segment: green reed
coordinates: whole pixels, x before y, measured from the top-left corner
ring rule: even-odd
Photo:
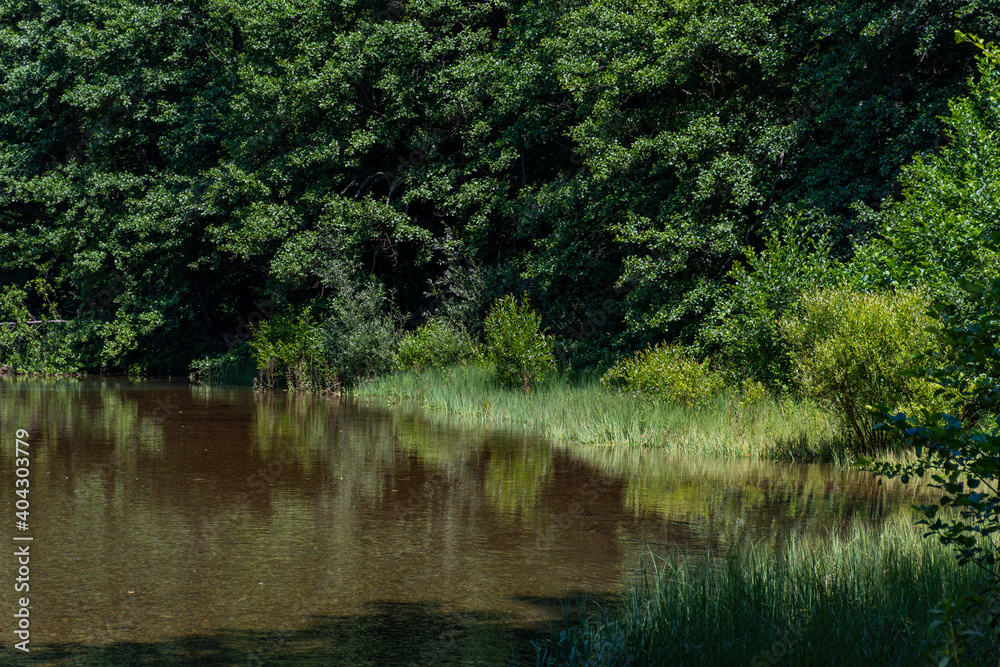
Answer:
[[[960,652],[975,665],[998,665],[998,631],[989,628],[988,613],[961,612],[948,615],[934,610],[944,598],[977,593],[986,585],[986,576],[972,566],[960,567],[951,551],[931,539],[922,538],[907,516],[898,517],[883,530],[856,524],[846,535],[820,539],[793,538],[782,544],[738,546],[721,556],[651,558],[635,577],[623,599],[611,604],[586,599],[572,612],[565,612],[562,628],[554,628],[550,638],[537,645],[539,665],[939,665],[943,656]],[[971,630],[958,644],[946,642],[946,629]]]
[[[769,397],[752,399],[735,390],[729,390],[705,406],[691,407],[650,402],[603,388],[595,374],[582,373],[553,377],[529,393],[497,385],[490,370],[473,364],[439,370],[434,368],[421,373],[403,372],[366,381],[353,391],[358,397],[417,398],[425,408],[443,410],[485,423],[528,427],[549,438],[592,444],[655,447],[682,453],[735,457],[845,461],[848,442],[832,416],[809,402]]]

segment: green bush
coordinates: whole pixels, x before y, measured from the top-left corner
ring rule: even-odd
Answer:
[[[329,315],[323,325],[324,343],[329,364],[341,382],[352,386],[362,379],[391,372],[396,364],[398,347],[402,332],[399,314],[392,301],[391,296],[376,279],[354,276],[349,278],[344,277],[332,282],[336,294],[328,302]]]
[[[876,406],[874,412],[884,428],[898,434],[914,447],[917,459],[903,463],[860,459],[859,464],[881,476],[899,477],[904,484],[922,478],[928,487],[942,492],[941,498],[916,508],[925,516],[918,523],[927,526],[927,535],[936,535],[940,542],[954,548],[960,565],[970,561],[990,576],[992,614],[997,617],[1000,592],[1000,493],[996,482],[1000,477],[1000,394],[996,365],[1000,352],[1000,283],[999,279],[965,284],[967,300],[980,315],[977,321],[966,324],[953,315],[960,307],[953,303],[941,304],[942,310],[949,315],[934,332],[948,344],[945,353],[922,358],[924,367],[916,373],[946,392],[960,392],[964,399],[977,404],[993,420],[960,420],[953,411],[943,415],[930,409],[898,411],[885,404]],[[960,603],[983,607],[987,599],[964,598]],[[994,232],[992,244],[1000,250],[1000,232]],[[949,515],[945,510],[949,506],[960,508],[958,513]]]
[[[879,232],[871,242],[859,246],[848,269],[855,284],[876,285],[921,286],[931,297],[954,304],[954,316],[963,324],[976,320],[975,309],[962,283],[970,277],[987,283],[1000,276],[1000,251],[985,238],[993,230],[1000,215],[1000,135],[996,132],[1000,119],[1000,62],[995,53],[979,59],[978,74],[966,82],[966,93],[948,102],[949,113],[941,118],[943,125],[940,149],[916,154],[901,171],[898,184],[903,196],[897,200],[887,199],[877,210],[858,204],[861,221]],[[960,34],[959,41],[979,41]]]
[[[704,404],[721,391],[724,386],[722,375],[710,369],[710,361],[699,362],[677,345],[661,344],[643,351],[633,357],[619,361],[602,377],[602,384],[607,387],[619,387],[639,397],[653,400],[692,406]]]
[[[907,371],[916,355],[932,351],[937,345],[936,337],[926,329],[936,323],[928,314],[929,304],[925,293],[916,290],[887,293],[863,293],[844,286],[805,293],[792,313],[781,320],[780,327],[791,354],[797,382],[805,393],[830,407],[853,433],[861,450],[868,452],[888,446],[888,430],[875,431],[867,406],[882,403],[911,411],[923,406],[943,410],[951,400],[946,395],[934,396],[935,387],[925,380],[909,376]]]
[[[803,233],[806,228],[822,229],[828,220],[814,212],[802,212],[788,218],[766,241],[763,249],[757,251],[750,247],[745,248],[745,263],[736,261],[729,273],[729,281],[710,318],[700,333],[701,340],[720,354],[715,359],[725,364],[741,378],[752,378],[772,389],[785,390],[791,381],[793,370],[778,327],[779,320],[805,291],[831,285],[835,279],[836,267],[830,258],[832,249],[829,237],[817,230],[814,237]]]
[[[255,327],[249,343],[260,373],[259,384],[272,389],[283,374],[289,391],[332,391],[339,387],[354,385],[358,380],[391,371],[396,362],[400,332],[399,319],[383,287],[374,280],[364,281],[352,276],[342,275],[334,285],[335,293],[318,307],[325,311],[326,317],[320,322],[313,318],[311,305],[304,307],[296,318],[286,313],[278,313]]]
[[[336,377],[331,371],[323,341],[322,330],[314,321],[309,308],[305,308],[296,318],[288,313],[279,313],[255,326],[248,342],[259,371],[258,379],[254,384],[259,388],[274,388],[277,380],[283,376],[290,391],[332,390],[336,384]]]
[[[494,366],[498,380],[503,386],[520,387],[527,392],[548,373],[555,369],[555,359],[553,351],[553,338],[540,331],[541,317],[531,308],[526,295],[519,302],[510,294],[495,302],[485,321],[484,325],[489,363]]]
[[[883,403],[873,410],[883,426],[906,440],[916,453],[916,460],[900,463],[862,459],[857,463],[883,477],[899,477],[904,484],[914,481],[941,492],[941,497],[918,507],[926,533],[954,549],[960,566],[971,562],[988,575],[988,585],[964,597],[943,600],[937,611],[945,638],[935,649],[933,664],[987,665],[987,657],[966,644],[983,635],[996,647],[1000,594],[1000,438],[1000,284],[996,269],[1000,251],[1000,233],[994,228],[997,215],[997,176],[1000,171],[1000,147],[995,130],[1000,110],[1000,47],[959,32],[960,41],[970,41],[981,50],[978,81],[970,82],[971,95],[951,102],[949,146],[913,171],[916,175],[896,209],[926,233],[911,236],[907,249],[925,260],[915,278],[929,283],[941,324],[935,330],[944,350],[922,357],[916,375],[962,397],[961,412],[934,413],[932,409],[899,411]],[[960,221],[968,233],[962,237],[940,223]],[[985,622],[969,624],[960,617],[974,615]],[[970,251],[963,257],[952,250],[963,244]],[[949,289],[940,289],[942,276],[950,283]],[[937,264],[934,272],[922,270]],[[896,249],[904,245],[893,239]],[[902,254],[900,267],[908,258]]]
[[[425,368],[441,367],[476,359],[479,355],[476,345],[469,335],[463,330],[442,319],[435,318],[411,332],[405,333],[399,343],[398,358],[398,366],[402,369],[415,369],[419,371]]]

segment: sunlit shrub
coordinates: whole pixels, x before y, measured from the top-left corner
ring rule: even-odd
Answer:
[[[725,385],[721,375],[711,369],[709,361],[699,362],[677,345],[661,344],[643,351],[633,357],[619,361],[602,377],[602,384],[607,387],[618,387],[639,397],[653,400],[692,406],[704,404],[720,392]]]
[[[553,351],[553,338],[540,330],[541,318],[531,307],[526,296],[519,301],[510,294],[495,302],[485,321],[485,333],[489,362],[494,366],[498,381],[505,386],[522,388],[527,392],[547,374],[555,369],[555,359]]]
[[[793,371],[778,325],[779,320],[804,291],[831,285],[836,278],[837,264],[831,260],[832,248],[829,236],[808,234],[804,230],[821,230],[829,220],[817,211],[807,211],[786,219],[766,240],[762,249],[746,248],[743,260],[733,263],[724,291],[699,334],[700,339],[717,352],[716,361],[723,363],[739,377],[748,377],[763,383],[771,389],[780,391],[788,388]]]
[[[791,352],[797,383],[805,393],[830,407],[853,433],[861,450],[869,451],[889,445],[889,431],[872,429],[874,425],[866,406],[882,403],[911,411],[921,406],[943,411],[954,399],[945,394],[935,396],[935,387],[925,380],[908,376],[915,355],[932,351],[938,344],[934,335],[926,330],[936,322],[927,314],[929,303],[924,293],[916,290],[891,293],[864,293],[841,287],[807,293],[799,301],[795,309],[781,321],[781,330]]]
[[[445,320],[435,318],[411,332],[405,333],[399,343],[398,364],[400,368],[421,370],[425,368],[441,367],[473,360],[480,356],[477,347],[472,339],[465,331]]]

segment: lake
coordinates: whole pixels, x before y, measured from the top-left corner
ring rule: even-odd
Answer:
[[[531,640],[563,613],[563,603],[586,593],[611,598],[649,554],[720,552],[735,541],[779,542],[794,534],[820,536],[858,519],[878,524],[915,501],[913,488],[877,484],[867,474],[828,466],[678,457],[653,450],[622,450],[552,442],[523,431],[488,429],[402,404],[392,406],[345,399],[190,385],[185,381],[0,379],[0,487],[7,512],[2,539],[31,536],[30,593],[12,592],[17,563],[8,548],[1,559],[5,609],[13,609],[18,596],[30,595],[30,655],[13,649],[8,616],[0,659],[3,664],[416,665],[478,665],[535,664]],[[30,521],[26,532],[15,528],[15,432],[28,431]]]

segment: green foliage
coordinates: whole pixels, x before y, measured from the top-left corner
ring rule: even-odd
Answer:
[[[929,664],[941,667],[951,666],[958,667],[977,667],[984,663],[979,644],[989,640],[990,634],[996,635],[996,629],[991,626],[992,619],[1000,613],[1000,607],[985,595],[971,593],[965,596],[945,597],[931,613],[937,618],[930,624],[929,630],[932,646],[927,655]],[[975,658],[965,659],[970,654]]]
[[[439,262],[442,271],[439,277],[431,279],[427,296],[432,298],[431,308],[423,311],[422,316],[445,320],[474,338],[481,339],[483,332],[483,325],[491,305],[496,299],[504,294],[505,272],[492,267],[482,267],[469,257],[467,248],[447,230],[441,239],[436,240],[433,244],[435,251],[441,254]]]
[[[858,463],[877,475],[909,481],[930,476],[929,486],[943,491],[939,500],[917,507],[924,517],[919,523],[943,543],[954,548],[959,564],[972,563],[989,575],[989,595],[967,596],[958,602],[945,600],[943,623],[952,634],[944,644],[940,664],[964,664],[958,638],[968,636],[968,630],[951,622],[955,605],[967,605],[990,612],[996,629],[1000,586],[1000,380],[1000,276],[986,274],[974,280],[959,274],[949,274],[951,286],[961,292],[958,299],[948,290],[940,290],[935,306],[940,315],[940,324],[932,329],[945,349],[924,354],[914,375],[937,386],[940,393],[958,393],[963,412],[928,408],[900,411],[883,402],[872,411],[882,421],[877,428],[900,435],[916,452],[916,461],[901,464],[862,458]],[[952,123],[955,152],[930,162],[931,170],[950,170],[961,176],[952,180],[950,209],[973,220],[993,221],[990,212],[996,204],[988,189],[996,185],[982,180],[981,175],[990,170],[994,156],[984,150],[985,163],[975,160],[969,149],[994,143],[998,87],[996,66],[1000,59],[998,47],[961,35],[984,51],[978,63],[982,77],[968,101],[954,101]],[[933,204],[940,199],[940,184],[921,179],[909,190],[899,208],[916,212],[914,220],[934,220],[933,215],[926,217],[925,199]],[[985,257],[1000,252],[1000,234],[990,224],[978,239]],[[946,508],[958,508],[958,518],[947,512]]]
[[[189,378],[192,382],[211,384],[226,384],[251,385],[258,371],[255,361],[251,357],[249,344],[237,344],[224,354],[192,360]]]
[[[637,397],[689,406],[704,405],[720,392],[724,386],[723,376],[711,369],[709,359],[701,362],[694,359],[680,347],[675,345],[660,344],[642,351],[633,357],[619,361],[602,377],[602,383],[607,387],[619,387]]]
[[[279,379],[283,378],[289,391],[321,391],[334,389],[336,385],[336,377],[332,375],[329,368],[321,330],[307,308],[295,317],[287,313],[278,313],[254,327],[248,344],[259,372],[255,385],[261,388],[273,389]]]
[[[521,387],[526,393],[549,373],[555,369],[555,359],[553,351],[553,338],[540,330],[541,318],[531,307],[526,295],[519,301],[511,294],[495,301],[484,323],[488,362],[493,365],[498,382],[505,387]]]
[[[320,274],[324,284],[331,292],[326,304],[327,316],[322,325],[322,339],[328,366],[343,384],[352,385],[362,379],[389,372],[396,366],[398,347],[402,332],[399,313],[383,286],[375,279],[354,275],[345,263],[337,261],[326,266]]]
[[[76,360],[71,345],[72,339],[67,336],[66,324],[58,321],[58,312],[50,300],[53,290],[44,279],[37,278],[23,290],[15,285],[7,285],[0,292],[0,365],[8,372],[19,374],[38,374],[71,373],[76,370]],[[35,291],[40,298],[49,302],[39,315],[33,315],[28,308],[29,291]]]
[[[985,56],[979,60],[978,77],[969,81],[968,93],[949,101],[941,145],[914,156],[913,162],[903,167],[900,179],[902,197],[897,201],[889,201],[879,212],[861,206],[862,215],[879,233],[870,243],[860,246],[851,265],[854,283],[868,287],[889,285],[920,286],[927,290],[931,298],[949,302],[957,306],[953,316],[967,319],[974,316],[975,309],[968,299],[962,280],[977,275],[987,282],[1000,276],[1000,253],[993,244],[983,242],[984,236],[994,230],[1000,214],[1000,135],[995,131],[1000,124],[1000,67],[994,59]]]
[[[0,325],[0,362],[14,373],[23,373],[33,365],[41,356],[40,342],[36,328],[27,323],[32,319],[28,310],[23,303],[27,293],[13,285],[7,285],[0,294],[0,316],[5,322]]]
[[[0,99],[0,283],[22,285],[39,276],[50,281],[65,319],[79,319],[74,346],[88,370],[122,371],[139,362],[154,372],[186,370],[191,359],[222,353],[220,339],[275,280],[295,284],[283,297],[296,311],[312,304],[317,319],[326,317],[328,289],[313,271],[325,233],[341,238],[343,259],[383,285],[403,312],[422,311],[427,290],[447,284],[457,296],[442,313],[472,331],[495,295],[527,289],[547,322],[578,329],[611,299],[615,312],[573,350],[588,361],[628,353],[660,340],[695,342],[706,319],[728,308],[725,275],[749,245],[759,251],[792,210],[822,211],[831,254],[844,258],[875,222],[850,208],[858,200],[874,207],[889,194],[901,163],[939,143],[937,117],[968,75],[968,45],[953,43],[954,28],[994,35],[1000,26],[994,0],[974,0],[948,12],[935,0],[900,2],[775,0],[740,3],[617,2],[465,3],[412,0],[386,18],[367,0],[260,5],[133,0],[111,3],[43,3],[21,0],[0,7]],[[742,363],[766,357],[766,325],[749,294],[735,297],[760,342],[743,345],[726,331],[718,342]],[[433,262],[448,234],[463,247],[462,272]],[[88,318],[75,309],[115,281],[114,299]],[[811,221],[790,236],[813,234]]]
[[[978,321],[961,325],[954,319],[946,319],[936,332],[950,346],[944,354],[925,355],[921,371],[914,373],[937,385],[942,392],[959,392],[964,400],[978,406],[981,411],[993,417],[992,426],[978,427],[973,419],[961,420],[954,413],[926,408],[904,412],[895,410],[883,403],[876,407],[875,414],[881,420],[880,429],[901,435],[916,450],[917,461],[902,464],[864,459],[859,463],[879,475],[900,478],[904,482],[930,475],[929,486],[944,491],[939,501],[918,507],[925,517],[921,522],[944,543],[955,548],[960,563],[973,562],[991,575],[995,593],[1000,594],[1000,432],[1000,384],[996,371],[1000,358],[1000,279],[995,279],[989,286],[979,285],[969,290],[968,299],[978,305]],[[941,511],[947,507],[960,508],[960,519],[949,518]]]
[[[789,354],[779,328],[779,320],[805,291],[830,285],[836,276],[836,269],[830,258],[830,243],[828,233],[815,237],[801,234],[808,216],[802,214],[786,220],[783,227],[772,234],[759,254],[752,248],[745,248],[746,263],[735,262],[729,274],[731,283],[700,335],[708,346],[718,349],[726,365],[738,376],[751,378],[776,389],[786,389],[791,383],[793,370]]]
[[[466,332],[443,319],[433,318],[414,331],[405,333],[399,343],[398,364],[401,369],[414,369],[418,371],[427,368],[439,368],[478,359],[480,354],[474,342]]]
[[[935,394],[929,382],[906,375],[906,369],[912,367],[916,355],[932,351],[937,344],[935,337],[926,329],[935,322],[927,313],[929,304],[924,293],[915,290],[878,294],[858,292],[846,287],[805,293],[792,312],[780,322],[781,330],[792,356],[797,382],[804,392],[830,406],[855,436],[859,451],[870,452],[890,444],[889,432],[875,430],[866,406],[883,403],[895,406],[915,405],[942,408],[948,405],[949,396]]]

